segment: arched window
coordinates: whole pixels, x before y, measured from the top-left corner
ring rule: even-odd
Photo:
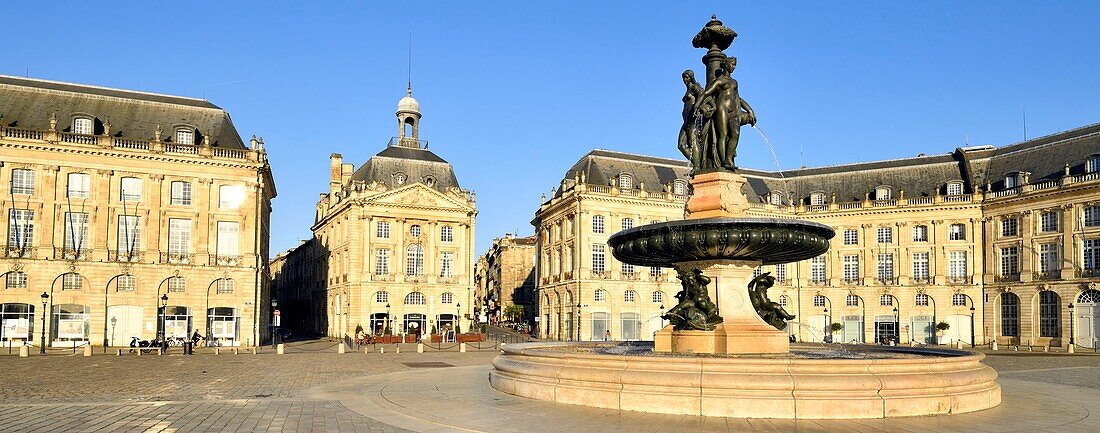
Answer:
[[[929,295],[921,293],[917,293],[915,297],[915,306],[929,306],[929,299],[930,299]]]
[[[846,306],[854,307],[859,305],[859,297],[856,295],[851,295],[851,294],[846,296]]]
[[[891,192],[891,188],[888,186],[880,186],[875,188],[875,200],[890,200],[892,196]]]
[[[1019,300],[1018,296],[1012,293],[1006,292],[1001,295],[1001,319],[1002,335],[1015,337],[1019,335]]]
[[[1100,291],[1094,290],[1087,290],[1077,297],[1077,303],[1100,303]]]
[[[627,173],[623,173],[618,176],[617,184],[619,189],[631,189],[633,186],[633,180],[631,176]]]
[[[769,203],[773,205],[781,205],[782,203],[782,195],[778,192],[774,192],[770,194],[769,195]]]
[[[826,195],[822,192],[815,192],[810,194],[810,204],[816,206],[821,206],[826,204]]]
[[[195,132],[188,128],[182,127],[176,129],[176,135],[175,140],[177,144],[186,145],[194,145],[195,143],[194,136],[195,138]]]
[[[219,279],[217,282],[216,294],[232,294],[235,288],[235,284],[234,280],[227,278]]]
[[[423,275],[424,271],[424,253],[422,245],[418,244],[412,244],[407,247],[406,266],[406,274],[412,276]]]
[[[1044,290],[1039,292],[1040,337],[1060,337],[1060,298],[1057,293],[1049,290]]]
[[[888,294],[884,294],[880,296],[880,306],[892,306],[893,304],[893,296]]]
[[[453,303],[453,294],[450,292],[444,292],[443,294],[442,292],[440,299],[441,299],[441,303],[445,304],[449,304]]]
[[[603,289],[598,289],[594,291],[594,301],[599,302],[606,301],[607,297],[607,291]]]
[[[78,117],[73,119],[73,125],[72,130],[74,134],[93,135],[93,120],[88,117]]]
[[[681,180],[675,180],[672,185],[672,190],[673,194],[680,195],[686,195],[686,183]]]
[[[424,179],[424,184],[429,187],[434,187],[435,183],[435,178],[431,176],[425,176]]]
[[[818,307],[824,307],[826,304],[826,297],[822,295],[815,295],[813,298],[813,306]]]
[[[602,215],[594,215],[592,218],[592,232],[599,234],[605,233],[605,217]]]
[[[400,186],[400,185],[404,185],[407,180],[407,176],[403,173],[395,173],[393,176],[394,184]]]
[[[388,303],[389,301],[389,293],[386,291],[379,291],[375,293],[375,302],[378,303]]]
[[[966,295],[961,293],[956,293],[952,295],[952,306],[966,306]]]
[[[788,306],[789,302],[789,297],[786,295],[781,295],[779,298],[779,302],[780,306],[784,307]],[[822,303],[824,302],[823,300]]]
[[[660,303],[664,302],[664,297],[663,292],[659,291],[654,291],[652,294],[652,299],[651,297],[652,302],[656,303]]]
[[[626,302],[631,303],[636,301],[637,293],[632,290],[628,290],[624,292],[624,302]]]
[[[5,289],[23,289],[27,288],[27,275],[20,271],[16,271],[6,274],[6,280]]]
[[[421,234],[421,226],[417,225],[412,225],[409,230],[410,230],[410,235],[413,237],[419,237]]]
[[[404,304],[409,305],[425,305],[426,303],[423,293],[419,292],[411,292],[404,298]]]
[[[963,187],[963,183],[959,181],[948,182],[946,187],[947,195],[952,196],[962,195],[964,190]]]
[[[65,273],[62,278],[62,290],[78,290],[82,289],[83,285],[83,278],[80,274],[74,273]]]

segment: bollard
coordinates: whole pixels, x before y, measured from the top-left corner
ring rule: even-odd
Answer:
[[[1049,351],[1050,346],[1048,345],[1043,347],[1043,350],[1046,354],[1046,352],[1050,352]]]
[[[993,341],[991,345],[991,350],[995,351],[999,350],[999,347],[997,342],[995,341]]]
[[[400,347],[401,346],[397,345],[395,347],[395,353],[400,353]]]
[[[122,356],[122,349],[117,349],[117,355],[115,356]]]
[[[1075,344],[1069,344],[1067,348],[1067,353],[1070,354],[1074,354],[1075,352]]]
[[[417,346],[417,353],[424,353],[424,347],[423,343],[418,343]]]
[[[385,354],[384,347],[380,347],[379,349],[379,353],[381,354]]]
[[[370,350],[369,346],[364,346],[364,354],[368,354],[370,351]]]
[[[280,355],[285,354],[285,348],[284,344],[280,343],[281,344],[277,344],[276,349],[276,353]]]
[[[954,345],[955,347],[955,349],[962,349],[962,342],[958,340],[956,340]]]
[[[1013,352],[1014,351],[1018,351],[1018,346],[1014,345],[1012,347]]]
[[[92,356],[92,348],[90,344],[85,346],[84,347],[83,357],[88,357]]]
[[[253,346],[251,349],[251,353],[254,355],[258,354],[257,353],[257,347]]]
[[[346,347],[344,343],[339,343],[338,345],[337,352],[338,354],[342,354],[346,353]]]
[[[1028,346],[1028,350],[1029,352],[1033,352],[1033,346],[1029,345]]]
[[[20,346],[19,357],[24,357],[24,358],[29,356],[29,349],[27,345]]]
[[[137,356],[141,356],[143,351],[142,348],[138,347],[136,351],[137,355]]]
[[[465,342],[461,342],[459,346],[460,350],[460,353],[466,353],[467,351],[466,343]]]
[[[165,354],[164,353],[163,348],[159,348],[159,347],[155,350],[157,350],[157,356]]]
[[[216,355],[220,355],[220,347],[215,347],[214,350],[214,354]]]

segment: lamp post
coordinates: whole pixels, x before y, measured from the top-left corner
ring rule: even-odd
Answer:
[[[970,320],[971,346],[972,348],[976,347],[975,324],[975,317],[976,305],[972,297],[964,293],[962,293],[970,302]]]
[[[460,321],[461,307],[461,303],[456,303],[456,313],[454,321],[454,328],[456,340],[460,330]]]
[[[163,349],[167,349],[167,339],[166,318],[168,297],[166,293],[160,297],[161,305],[161,317],[162,321],[161,332],[161,344]]]
[[[1072,346],[1075,344],[1074,337],[1074,319],[1073,313],[1074,309],[1074,305],[1071,301],[1068,305],[1070,319],[1070,334],[1069,345]]]
[[[577,329],[576,336],[576,341],[581,341],[581,312],[582,304],[578,303],[576,307],[577,314],[573,326]]]
[[[900,344],[900,324],[899,311],[896,306],[892,309],[895,319],[895,332],[897,339],[897,343]]]
[[[117,325],[117,317],[112,316],[110,320],[111,326],[111,341],[113,342],[115,339],[115,332]]]
[[[42,308],[41,312],[42,320],[42,328],[40,332],[40,354],[46,354],[45,346],[46,348],[46,318],[47,314],[46,307],[49,296],[45,291],[40,295],[42,302]]]
[[[823,313],[826,321],[825,328],[823,331],[823,340],[830,340],[825,342],[831,342],[832,339],[831,334],[832,334],[831,327],[831,321],[829,315],[829,311],[828,307],[823,307]]]
[[[388,335],[387,331],[393,332],[391,330],[392,319],[391,321],[391,306],[388,302],[385,307],[386,309],[386,313],[383,332],[383,335]]]
[[[278,303],[277,298],[272,298],[271,302],[272,312],[272,320],[271,324],[272,336],[272,347],[275,348],[277,344],[279,323],[279,316],[275,314]]]
[[[664,312],[664,307],[663,303],[659,305],[659,313],[658,317],[659,321],[659,328],[663,329],[664,327],[664,320],[663,315],[665,311]]]

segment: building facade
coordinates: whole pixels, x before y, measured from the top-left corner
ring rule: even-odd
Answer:
[[[798,317],[786,329],[800,341],[822,341],[831,323],[842,325],[833,341],[868,343],[888,340],[923,343],[952,342],[1066,346],[1072,336],[1076,345],[1096,346],[1100,239],[1100,125],[1094,125],[1002,147],[974,146],[941,155],[779,172],[741,170],[749,183],[744,192],[752,200],[749,216],[805,219],[826,224],[837,230],[828,253],[806,261],[760,268],[778,278],[769,295]],[[683,218],[689,168],[686,162],[598,150],[583,156],[539,209],[532,223],[538,228],[538,297],[544,337],[563,339],[649,339],[660,326],[659,311],[680,288],[671,271],[655,269],[643,272],[615,261],[605,242],[610,233],[644,222]],[[948,329],[935,329],[942,321]]]
[[[281,257],[281,276],[276,278],[276,297],[289,308],[284,314],[284,323],[300,323],[304,331],[339,338],[351,338],[360,326],[365,332],[422,335],[454,329],[465,330],[473,308],[473,274],[476,207],[474,193],[460,187],[451,165],[427,148],[428,143],[418,138],[420,114],[418,101],[411,96],[411,90],[397,105],[398,136],[392,138],[384,149],[358,168],[344,162],[339,154],[331,155],[330,189],[318,199],[312,238]]]
[[[478,291],[476,298],[479,310],[487,311],[491,321],[496,322],[501,320],[518,319],[517,322],[533,325],[536,307],[535,296],[535,279],[534,272],[536,249],[534,236],[518,237],[512,234],[508,234],[503,237],[494,239],[492,245],[483,260],[479,260],[478,272],[476,280],[480,282],[483,289]],[[505,311],[514,304],[522,308],[522,315],[512,318],[506,317]]]
[[[6,342],[45,342],[52,346],[97,345],[126,346],[133,337],[152,339],[159,335],[183,339],[198,330],[214,345],[252,345],[266,337],[268,285],[267,259],[270,201],[277,194],[261,139],[254,138],[246,147],[225,111],[205,100],[14,77],[0,77],[0,200],[5,210],[6,245],[0,258],[4,289],[0,291],[1,337]]]

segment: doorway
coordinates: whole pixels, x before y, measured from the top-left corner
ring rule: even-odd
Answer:
[[[133,337],[142,338],[142,318],[143,312],[141,306],[131,306],[122,305],[118,306],[109,306],[107,313],[108,320],[107,327],[109,346],[128,346]]]

